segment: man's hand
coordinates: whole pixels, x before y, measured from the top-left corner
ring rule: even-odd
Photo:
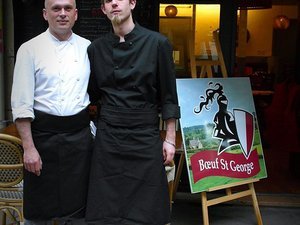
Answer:
[[[24,150],[24,166],[26,170],[35,174],[38,176],[40,176],[42,168],[42,161],[38,152],[35,148],[31,148],[33,149],[28,149]]]
[[[175,154],[175,148],[174,146],[170,144],[165,141],[163,143],[163,151],[164,161],[164,165],[168,165],[173,159]]]
[[[31,131],[31,118],[20,118],[15,121],[17,129],[21,138],[24,151],[24,158],[23,156],[24,165],[25,169],[39,176],[41,173],[42,166],[42,162],[39,154],[34,144]]]
[[[163,143],[163,151],[164,161],[164,165],[168,165],[173,159],[175,154],[176,140],[176,131],[175,126],[176,120],[172,118],[165,121],[166,123],[166,133],[165,140]]]

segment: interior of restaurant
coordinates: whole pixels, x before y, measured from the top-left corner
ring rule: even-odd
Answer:
[[[150,1],[144,0],[138,9],[145,9],[148,4],[150,10],[157,9],[155,13],[149,11],[149,17],[155,16],[149,26],[157,30],[168,37],[172,44],[177,78],[227,77],[249,77],[251,82],[261,135],[268,176],[255,184],[256,191],[260,193],[293,195],[300,194],[300,77],[297,66],[300,62],[300,5],[299,0],[273,0],[271,6],[264,8],[248,7],[233,8],[232,3],[222,3],[218,1],[157,1]],[[12,79],[12,67],[15,52],[20,44],[34,34],[44,29],[45,23],[33,21],[33,17],[40,13],[39,8],[35,8],[34,14],[23,7],[14,9],[15,18],[14,41],[12,48],[4,48],[4,71],[0,81],[4,84],[1,90],[1,121],[11,121],[9,98]],[[185,166],[182,171],[177,189],[178,192],[190,192]],[[4,17],[3,40],[5,47],[9,39],[7,35],[8,29],[5,25],[9,23]],[[80,31],[84,24],[82,15],[77,23],[76,31]],[[177,148],[181,147],[181,134],[179,129],[177,135]],[[12,129],[8,131],[7,127],[2,125],[1,130],[17,135],[16,131]],[[103,19],[101,14],[94,10],[94,18]],[[138,22],[143,25],[150,22],[145,19]],[[176,154],[175,161],[178,165],[180,154]],[[27,25],[34,24],[34,28],[24,25],[25,21],[27,17]],[[77,1],[80,8],[83,1]],[[37,2],[35,1],[21,1],[25,2]],[[35,7],[41,3],[36,3]]]
[[[230,77],[249,77],[253,91],[253,96],[258,117],[265,159],[267,168],[268,178],[261,180],[255,184],[257,192],[264,193],[277,193],[300,194],[300,113],[300,96],[299,73],[296,69],[299,45],[299,1],[273,1],[273,6],[264,8],[257,8],[253,7],[249,9],[242,8],[237,11],[235,60],[233,70],[228,72]],[[220,4],[171,4],[160,4],[159,25],[159,31],[168,37],[172,43],[174,50],[173,55],[178,78],[226,77],[228,74],[221,69],[224,64],[222,53],[218,47],[220,40],[214,35],[220,31],[220,14],[221,8]],[[189,191],[188,176],[184,169],[178,187],[178,191]],[[211,61],[212,68],[206,69]]]

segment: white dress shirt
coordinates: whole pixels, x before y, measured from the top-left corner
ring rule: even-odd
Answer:
[[[86,108],[90,101],[87,93],[87,89],[90,72],[90,65],[87,53],[87,48],[90,43],[90,41],[79,36],[73,33],[67,41],[59,41],[48,30],[43,33],[28,41],[21,45],[18,51],[15,65],[11,100],[13,117],[14,122],[18,118],[30,118],[34,119],[34,109],[53,115],[62,116],[67,116],[75,114]]]

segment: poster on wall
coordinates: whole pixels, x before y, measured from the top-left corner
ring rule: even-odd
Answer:
[[[266,178],[267,174],[260,135],[250,82],[249,78],[203,78],[199,79],[177,79],[177,88],[181,115],[180,124],[191,192],[194,193],[201,192],[213,188],[247,179],[259,179]]]

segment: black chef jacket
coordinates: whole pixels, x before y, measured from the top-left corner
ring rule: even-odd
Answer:
[[[89,89],[91,101],[94,102],[100,99],[101,104],[129,108],[157,108],[161,111],[163,120],[180,117],[176,88],[175,71],[172,55],[172,48],[167,38],[160,34],[144,28],[136,24],[132,32],[125,36],[125,42],[119,42],[119,37],[112,33],[110,33],[92,43],[88,49],[89,56],[91,63],[91,75]]]

